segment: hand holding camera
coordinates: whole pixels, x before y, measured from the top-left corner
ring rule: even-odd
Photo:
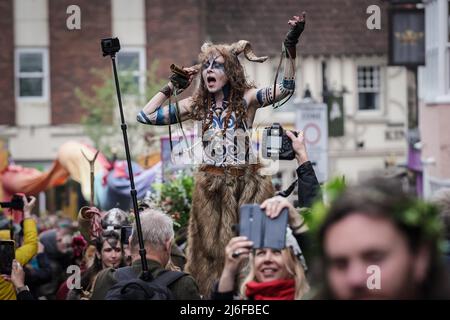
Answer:
[[[286,131],[286,135],[291,139],[293,151],[295,152],[295,158],[296,158],[299,165],[303,164],[305,162],[309,161],[306,149],[305,140],[303,131],[301,131],[297,134],[296,135],[289,131]]]
[[[24,219],[26,219],[31,218],[31,214],[32,210],[34,207],[36,202],[36,198],[33,196],[27,197],[24,195],[22,195],[23,209],[24,215]]]
[[[23,219],[31,218],[31,212],[34,207],[36,200],[36,198],[32,196],[28,197],[27,197],[22,193],[18,193],[13,195],[10,202],[0,202],[0,206],[4,208],[9,208],[12,210],[23,211],[24,215]]]
[[[291,138],[287,134],[288,131],[284,130],[279,123],[275,123],[270,127],[265,128],[263,132],[262,145],[262,157],[277,160],[293,160],[296,156],[293,147]],[[291,132],[290,131],[291,135],[297,136],[297,132]]]
[[[279,123],[275,123],[271,126],[264,129],[262,141],[262,157],[267,159],[267,158],[275,160],[293,160],[295,157],[300,165],[309,160],[307,154],[304,135],[303,131],[298,132],[286,130],[283,129]]]

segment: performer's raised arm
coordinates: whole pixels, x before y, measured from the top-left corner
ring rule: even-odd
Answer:
[[[295,16],[287,22],[291,27],[284,41],[284,46],[286,50],[286,57],[284,67],[284,72],[282,82],[277,84],[274,86],[273,85],[262,88],[253,89],[249,91],[247,96],[250,104],[258,108],[268,106],[285,98],[295,91],[295,69],[296,47],[299,38],[305,27],[305,12],[303,12],[301,16]],[[275,87],[275,96],[274,93],[274,89]]]
[[[178,122],[175,103],[163,106],[164,102],[172,95],[174,88],[172,81],[171,81],[156,94],[152,98],[143,109],[137,114],[137,121],[144,124],[153,125],[166,125],[173,124]],[[189,119],[192,103],[192,97],[187,98],[179,101],[179,114],[181,122]],[[177,91],[178,94],[189,86],[193,79],[193,78],[198,71],[194,68],[183,68],[190,75],[189,81]]]

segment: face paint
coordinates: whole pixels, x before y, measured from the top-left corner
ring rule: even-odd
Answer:
[[[202,76],[205,84],[209,92],[215,93],[222,89],[227,83],[228,79],[225,73],[225,69],[224,64],[225,61],[223,55],[216,55],[218,56],[211,57],[203,64],[202,71]]]
[[[210,69],[216,69],[220,71],[224,72],[224,64],[223,62],[219,62],[218,60],[221,56],[222,55],[217,55],[219,56],[209,57],[207,61],[203,63],[202,68],[203,70]],[[223,58],[222,59],[223,61]]]
[[[210,60],[206,62],[203,66],[203,69],[210,69],[208,68],[214,69],[218,69],[216,70],[224,72],[224,65],[225,64],[217,62],[214,58],[214,60]]]

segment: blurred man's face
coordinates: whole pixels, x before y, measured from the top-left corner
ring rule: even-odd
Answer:
[[[417,293],[418,284],[422,281],[425,273],[423,268],[425,264],[423,255],[416,256],[411,253],[408,246],[406,237],[395,227],[391,221],[384,218],[371,217],[360,213],[353,213],[331,226],[325,234],[324,243],[325,258],[327,262],[327,279],[333,295],[338,299],[403,299],[414,298]],[[375,273],[368,271],[368,267],[372,265],[379,267],[380,273],[380,289],[369,289],[368,282],[369,277],[373,277]]]
[[[104,241],[104,242],[101,254],[101,259],[103,266],[103,268],[114,267],[112,268],[117,268],[120,264],[122,256],[122,251],[119,243],[117,242],[112,242],[111,245],[108,241]]]

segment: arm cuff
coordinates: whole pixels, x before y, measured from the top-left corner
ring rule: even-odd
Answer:
[[[30,291],[28,286],[26,285],[21,287],[20,287],[16,289],[17,294],[18,294],[24,291]]]
[[[143,124],[151,124],[151,121],[150,120],[144,112],[145,111],[140,111],[138,115],[137,116],[137,121]]]

